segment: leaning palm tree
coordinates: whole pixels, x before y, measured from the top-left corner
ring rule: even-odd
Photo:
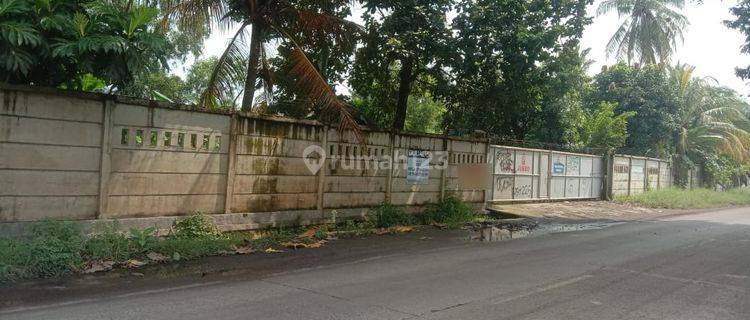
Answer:
[[[689,24],[687,18],[679,12],[685,5],[685,0],[604,0],[597,9],[597,15],[602,15],[614,11],[621,17],[627,17],[607,44],[607,56],[614,54],[619,59],[626,59],[629,64],[636,60],[642,64],[668,63],[677,45],[678,40],[683,41],[683,31]]]
[[[303,51],[299,38],[312,39],[323,37],[334,37],[339,43],[352,41],[360,27],[354,23],[299,6],[292,0],[162,0],[161,5],[167,9],[163,25],[167,26],[174,22],[180,27],[187,30],[196,26],[231,30],[239,26],[219,60],[210,77],[207,87],[200,100],[200,104],[209,107],[215,107],[214,102],[234,98],[223,96],[239,82],[245,82],[242,103],[242,111],[252,111],[256,103],[255,95],[258,88],[262,88],[261,101],[270,103],[273,95],[273,73],[268,62],[268,54],[264,44],[286,42],[290,43],[292,48],[290,76],[294,79],[298,95],[304,98],[305,104],[317,109],[310,112],[335,113],[342,129],[359,129],[345,103],[338,98],[334,91]],[[347,0],[334,0],[344,4]]]

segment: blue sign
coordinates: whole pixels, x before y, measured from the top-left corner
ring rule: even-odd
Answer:
[[[565,174],[565,164],[564,164],[560,162],[557,162],[553,163],[553,173],[556,174]]]

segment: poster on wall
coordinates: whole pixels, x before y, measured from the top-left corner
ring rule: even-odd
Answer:
[[[566,166],[562,158],[555,157],[553,160],[552,168],[553,174],[558,175],[564,175],[566,172]]]
[[[406,173],[407,183],[412,184],[423,185],[428,184],[430,165],[430,160],[431,156],[429,152],[420,150],[408,150],[407,167]]]
[[[530,174],[532,170],[533,156],[531,153],[521,152],[516,153],[517,160],[517,164],[516,173],[521,174]]]

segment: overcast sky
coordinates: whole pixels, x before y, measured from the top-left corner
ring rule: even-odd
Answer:
[[[690,25],[686,31],[684,42],[677,50],[673,62],[687,63],[697,67],[696,72],[699,76],[709,76],[715,78],[720,84],[734,89],[744,96],[750,93],[750,86],[734,75],[734,67],[744,65],[750,65],[750,56],[740,54],[740,47],[743,43],[744,36],[739,32],[725,27],[721,21],[733,18],[728,10],[738,2],[730,0],[706,0],[702,5],[688,4],[683,12],[690,21]],[[582,48],[592,48],[589,58],[595,61],[588,72],[592,75],[598,73],[603,65],[610,65],[616,63],[616,59],[612,57],[607,58],[605,50],[606,44],[622,21],[614,12],[610,14],[593,18],[594,22],[585,29],[582,40]],[[217,32],[205,41],[204,56],[219,56],[222,52],[231,36],[230,32]],[[190,59],[183,67],[179,67],[174,70],[176,74],[184,76],[186,66],[190,64]],[[601,0],[597,0],[588,10],[590,16],[595,16],[596,7]],[[362,22],[358,15],[360,10],[355,9],[351,21]]]

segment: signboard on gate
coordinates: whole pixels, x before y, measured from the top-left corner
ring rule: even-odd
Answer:
[[[420,150],[408,150],[406,177],[409,184],[417,184],[421,185],[428,184],[430,165],[431,154],[429,152]]]

